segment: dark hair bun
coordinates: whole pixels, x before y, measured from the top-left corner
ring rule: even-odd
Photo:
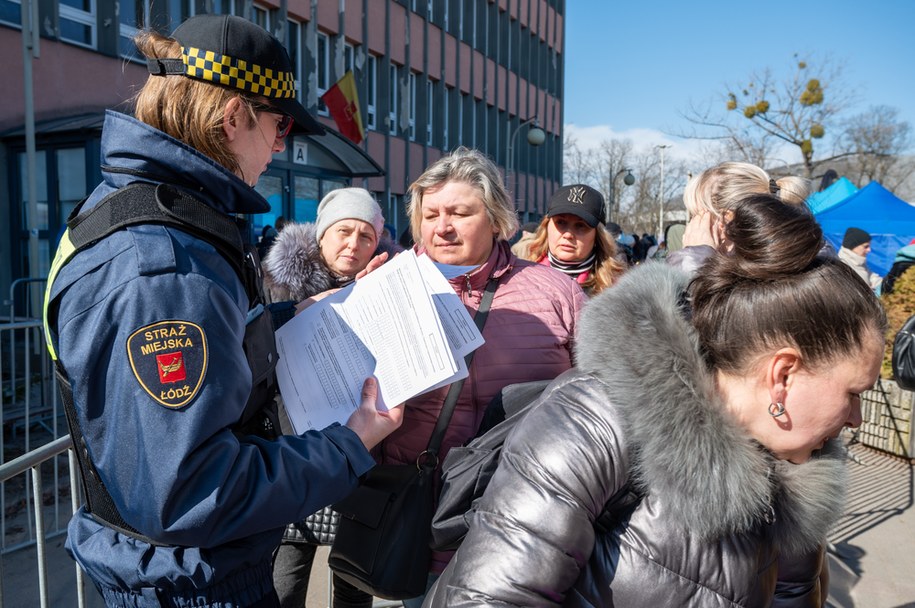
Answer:
[[[703,269],[703,274],[710,273],[716,275],[722,280],[727,280],[725,275],[731,275],[731,281],[744,279],[764,281],[799,272],[808,267],[814,260],[823,247],[823,236],[821,228],[806,207],[787,204],[773,196],[764,194],[753,194],[739,201],[730,212],[725,230],[727,238],[732,244],[732,250],[726,255],[712,257]]]

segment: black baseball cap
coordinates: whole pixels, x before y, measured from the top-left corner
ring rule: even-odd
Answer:
[[[589,226],[595,227],[604,220],[604,199],[601,193],[592,187],[581,184],[575,184],[562,187],[553,194],[550,200],[547,215],[552,216],[563,214],[572,214],[584,220]]]
[[[286,50],[276,38],[260,26],[244,18],[228,15],[203,14],[189,18],[175,29],[172,36],[182,47],[181,58],[147,59],[149,73],[156,75],[182,75],[237,89],[266,99],[266,103],[280,113],[291,116],[295,123],[294,131],[307,134],[323,134],[325,129],[301,104],[296,97],[295,80],[292,64]]]

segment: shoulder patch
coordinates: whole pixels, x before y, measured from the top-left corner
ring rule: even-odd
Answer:
[[[191,402],[201,387],[205,376],[208,362],[208,352],[205,334],[200,326],[186,321],[162,321],[139,328],[131,334],[127,341],[127,350],[132,370],[138,382],[155,401],[170,409],[182,408]]]

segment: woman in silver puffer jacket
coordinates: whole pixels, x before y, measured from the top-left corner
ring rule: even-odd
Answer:
[[[583,314],[575,368],[556,379],[506,440],[497,472],[472,514],[468,536],[428,597],[425,606],[463,606],[769,607],[822,607],[827,593],[823,549],[828,531],[843,512],[845,452],[835,438],[844,427],[861,424],[860,393],[874,385],[880,366],[886,318],[876,298],[852,271],[836,259],[816,255],[823,236],[811,215],[768,195],[753,195],[735,207],[726,235],[734,244],[731,256],[711,256],[695,279],[665,264],[644,264],[589,303]],[[619,511],[598,530],[594,525],[608,500],[627,486],[639,497],[634,508]]]

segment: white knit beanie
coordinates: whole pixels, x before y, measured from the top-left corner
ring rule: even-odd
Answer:
[[[325,231],[336,222],[346,219],[355,219],[364,221],[372,225],[378,239],[383,229],[384,220],[381,209],[370,192],[362,188],[343,188],[334,190],[327,194],[320,203],[317,210],[316,229],[316,238],[319,243]]]

